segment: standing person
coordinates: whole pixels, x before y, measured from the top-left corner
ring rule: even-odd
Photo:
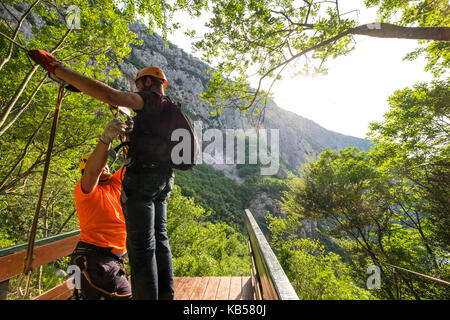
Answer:
[[[157,135],[158,129],[163,132],[166,125],[165,117],[170,110],[165,108],[161,102],[161,97],[164,97],[164,88],[168,85],[161,68],[149,67],[139,71],[135,81],[138,93],[144,101],[143,110],[138,110],[135,119],[136,125],[130,137],[131,142],[128,154],[129,163],[122,184],[122,190],[121,199],[123,211],[126,217],[127,236],[127,244],[130,260],[132,289],[136,299],[147,299],[172,300],[174,296],[174,287],[172,258],[166,226],[167,222],[167,205],[166,200],[169,196],[174,184],[174,174],[172,168],[168,166],[168,159],[163,159],[171,154],[166,151],[168,146],[165,139],[160,138],[164,134]]]
[[[138,299],[173,299],[174,293],[172,258],[166,229],[167,209],[166,201],[174,185],[174,175],[172,169],[169,165],[170,157],[168,142],[169,121],[172,128],[177,126],[181,122],[173,115],[180,111],[174,109],[174,104],[164,94],[164,90],[167,86],[167,80],[161,69],[154,67],[147,67],[140,71],[136,77],[135,84],[139,92],[135,93],[119,91],[101,82],[86,77],[65,66],[46,51],[40,50],[31,50],[28,55],[47,70],[79,90],[110,105],[129,107],[137,113],[135,120],[135,127],[132,133],[127,168],[122,185],[121,201],[126,223],[127,235],[127,248],[130,261],[133,298]],[[191,141],[197,141],[195,136]],[[191,134],[193,131],[189,123]]]
[[[125,273],[122,258],[126,252],[126,229],[120,201],[121,188],[120,169],[111,176],[107,162],[108,158],[108,151],[112,142],[119,134],[131,131],[131,122],[124,124],[117,118],[108,123],[95,149],[81,157],[79,167],[82,175],[74,190],[74,196],[80,228],[80,239],[71,257],[71,263],[77,265],[81,271],[81,295],[84,300],[113,299],[131,299],[131,290],[128,280],[124,277]]]

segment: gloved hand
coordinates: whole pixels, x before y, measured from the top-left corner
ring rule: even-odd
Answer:
[[[63,64],[59,61],[52,55],[44,50],[29,50],[28,53],[29,57],[34,61],[40,65],[46,70],[49,72],[53,73],[55,72],[55,68],[62,65]]]
[[[128,134],[132,132],[134,126],[134,122],[132,118],[128,116],[127,117],[127,121],[125,123],[127,127],[126,132]]]
[[[130,131],[128,121],[126,122],[128,123],[124,123],[119,119],[112,119],[106,126],[103,133],[100,138],[101,141],[106,144],[109,144],[116,138],[121,134],[127,133]]]

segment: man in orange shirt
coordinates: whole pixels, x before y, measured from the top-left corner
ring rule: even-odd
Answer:
[[[80,169],[82,176],[75,188],[74,195],[80,227],[80,240],[72,255],[72,263],[78,266],[82,272],[81,283],[81,295],[84,300],[109,299],[131,299],[130,285],[124,276],[122,256],[126,253],[126,229],[120,201],[122,168],[115,173],[111,175],[107,163],[109,150],[112,142],[119,134],[131,132],[132,122],[123,123],[117,118],[108,123],[94,151],[84,155],[80,161]]]

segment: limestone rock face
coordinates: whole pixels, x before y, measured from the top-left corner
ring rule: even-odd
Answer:
[[[212,108],[205,103],[200,102],[200,95],[206,88],[209,79],[207,73],[209,66],[171,43],[165,44],[163,39],[156,34],[148,34],[144,26],[140,24],[134,24],[129,27],[145,43],[140,47],[134,47],[131,54],[133,63],[142,66],[154,65],[163,69],[169,82],[167,92],[173,99],[182,103],[192,120],[201,120],[204,128],[235,129],[247,129],[252,128],[252,122],[248,115],[233,109],[225,109],[222,114],[215,117],[210,116]],[[294,170],[306,161],[308,156],[314,157],[326,148],[336,150],[350,146],[356,146],[366,151],[370,146],[370,141],[340,134],[325,129],[314,122],[284,109],[277,105],[273,101],[269,101],[265,114],[264,128],[279,130],[280,157]],[[133,81],[138,69],[130,62],[124,62],[120,68],[125,77],[124,83],[129,90],[133,90]]]

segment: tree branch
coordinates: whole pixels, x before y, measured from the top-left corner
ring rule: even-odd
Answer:
[[[253,94],[253,98],[246,109],[250,108],[255,102],[257,96],[261,89],[262,81],[273,72],[279,68],[288,64],[299,57],[304,55],[309,52],[332,43],[347,35],[365,35],[373,37],[410,39],[421,40],[450,41],[450,27],[403,27],[385,23],[375,23],[371,24],[367,24],[352,28],[340,33],[335,36],[303,50],[284,61],[273,67],[260,77],[257,88]]]
[[[15,94],[10,101],[8,106],[4,112],[1,119],[0,120],[0,127],[3,126],[12,109],[15,105],[24,91],[26,87],[36,71],[39,67],[39,64],[35,64],[31,69],[25,77],[18,89],[17,89]],[[57,44],[50,52],[52,55],[60,47],[67,38],[71,32],[73,28],[69,29]]]
[[[16,162],[3,179],[0,183],[0,190],[3,190],[3,188],[7,180],[22,161],[25,157],[28,151],[28,149],[31,144],[39,131],[42,127],[45,122],[48,118],[50,112],[47,112],[43,119],[36,129],[30,137],[22,153],[19,157]]]
[[[18,35],[23,22],[28,15],[32,10],[41,0],[36,0],[28,9],[22,16],[20,20],[19,20],[12,38],[14,40],[16,39]],[[0,64],[0,71],[4,66],[10,59],[12,55],[13,47],[14,46],[12,42],[10,42],[10,43],[7,56],[6,56]]]
[[[362,25],[348,30],[350,34],[384,38],[397,38],[419,40],[450,41],[450,27],[404,27],[386,23],[373,23]]]
[[[14,118],[9,121],[4,127],[0,129],[0,136],[2,136],[6,131],[30,105],[34,97],[37,93],[43,84],[47,76],[45,75],[41,80],[32,93],[28,99],[26,103],[23,104],[18,112],[14,117]]]
[[[263,75],[259,80],[258,86],[254,94],[254,96],[248,107],[249,108],[254,103],[259,92],[260,91],[263,79],[265,78],[271,73],[279,68],[284,66],[288,64],[299,57],[309,52],[334,42],[343,37],[349,34],[351,32],[347,30],[331,38],[320,43],[303,50],[290,58],[272,68]]]

